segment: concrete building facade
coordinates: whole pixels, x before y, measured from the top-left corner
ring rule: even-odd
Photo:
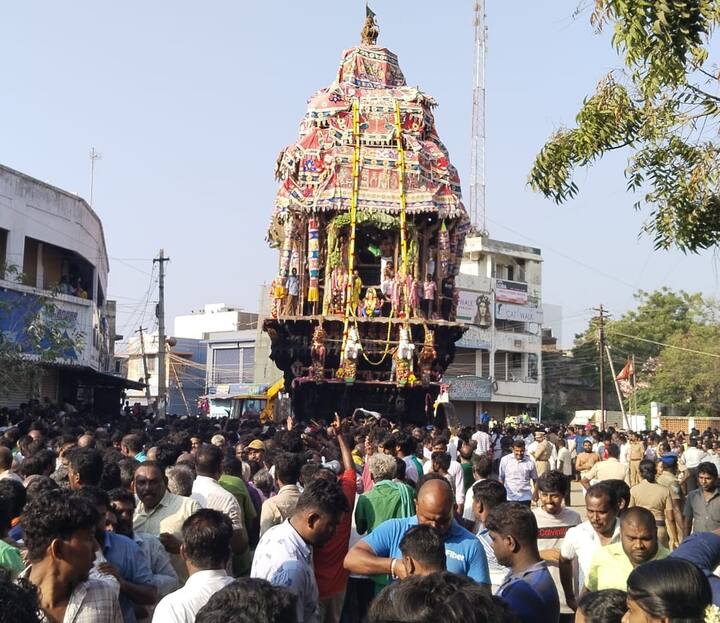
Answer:
[[[203,340],[188,338],[175,338],[168,347],[166,353],[166,384],[168,399],[166,410],[167,414],[194,415],[198,412],[198,400],[205,392],[207,343]],[[158,385],[158,333],[150,333],[143,336],[150,398],[149,405],[153,405],[159,396]],[[145,374],[143,359],[143,347],[139,336],[135,335],[128,339],[127,350],[126,377],[133,381],[144,382]],[[138,403],[144,406],[148,405],[147,393],[146,389],[134,389],[126,392],[130,404]]]
[[[204,339],[205,335],[211,333],[236,331],[256,328],[258,314],[244,311],[238,308],[229,306],[224,303],[205,304],[201,310],[193,311],[189,314],[176,316],[174,320],[174,336],[180,338]]]
[[[540,249],[482,237],[468,237],[466,241],[460,273],[455,279],[459,295],[457,321],[468,323],[468,330],[457,344],[455,358],[444,377],[457,418],[464,424],[476,423],[483,409],[498,420],[526,413],[533,418],[540,415],[542,392],[541,352],[542,302],[542,259]]]
[[[114,303],[106,300],[109,264],[102,222],[85,200],[78,196],[0,164],[0,305],[5,310],[0,316],[0,330],[4,336],[21,344],[27,327],[23,325],[22,317],[37,300],[49,300],[67,324],[67,331],[79,336],[78,347],[43,365],[41,387],[31,387],[29,382],[0,389],[0,404],[13,406],[32,397],[47,398],[53,401],[92,402],[100,409],[114,409],[115,396],[119,406],[119,393],[124,380],[111,374],[115,335],[114,322],[115,312]],[[113,397],[102,396],[102,389],[112,389]]]

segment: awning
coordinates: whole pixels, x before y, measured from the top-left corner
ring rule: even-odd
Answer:
[[[120,388],[138,390],[145,390],[145,384],[112,374],[101,372],[87,366],[80,366],[58,363],[42,363],[44,367],[54,368],[68,372],[84,377],[84,383],[98,387],[105,387]]]

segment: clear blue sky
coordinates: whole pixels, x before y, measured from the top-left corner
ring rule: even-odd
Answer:
[[[122,2],[24,0],[4,6],[0,53],[5,60],[0,98],[0,162],[88,197],[91,145],[103,155],[96,168],[95,208],[103,220],[111,262],[109,294],[119,302],[119,327],[128,336],[141,320],[153,257],[162,246],[171,258],[167,279],[167,312],[169,319],[213,301],[257,309],[260,283],[272,278],[278,256],[263,242],[276,189],[272,171],[278,150],[293,141],[309,95],[333,81],[342,49],[357,43],[365,11],[362,0],[266,1],[126,0]],[[576,200],[561,208],[533,193],[525,184],[534,155],[555,127],[571,123],[584,96],[591,92],[601,75],[620,62],[605,36],[594,36],[586,14],[572,18],[578,0],[537,0],[515,3],[488,0],[489,50],[487,61],[487,224],[492,237],[541,247],[544,257],[544,301],[564,306],[564,343],[585,326],[590,308],[602,302],[617,316],[633,304],[633,290],[667,286],[718,295],[718,262],[711,252],[698,256],[653,251],[650,238],[638,236],[644,215],[633,212],[622,174],[626,154],[614,154],[579,179],[582,192]],[[437,128],[460,172],[467,200],[473,55],[472,0],[439,3],[426,0],[374,0],[383,44],[398,54],[406,79],[437,98]],[[143,321],[153,323],[151,303]]]

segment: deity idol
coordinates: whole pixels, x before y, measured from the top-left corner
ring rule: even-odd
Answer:
[[[437,353],[434,346],[434,333],[428,329],[426,329],[424,339],[424,344],[419,355],[418,363],[420,370],[420,380],[423,387],[427,387],[430,383],[432,379],[432,368],[437,357]]]
[[[408,327],[401,327],[399,330],[399,341],[395,357],[395,372],[396,382],[402,386],[407,385],[409,376],[412,372],[413,360],[413,355],[415,346],[410,340],[410,332]]]
[[[324,372],[326,353],[325,339],[326,334],[320,325],[315,330],[313,336],[311,348],[311,353],[312,363],[310,369],[310,377],[320,384],[324,379]]]
[[[357,369],[357,361],[359,353],[362,347],[360,343],[357,328],[353,326],[349,326],[345,348],[343,352],[343,376],[346,384],[353,384],[355,380]]]

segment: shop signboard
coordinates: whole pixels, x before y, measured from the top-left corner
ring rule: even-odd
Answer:
[[[527,303],[528,299],[528,284],[526,283],[497,279],[495,281],[495,301],[513,303],[523,305]]]

